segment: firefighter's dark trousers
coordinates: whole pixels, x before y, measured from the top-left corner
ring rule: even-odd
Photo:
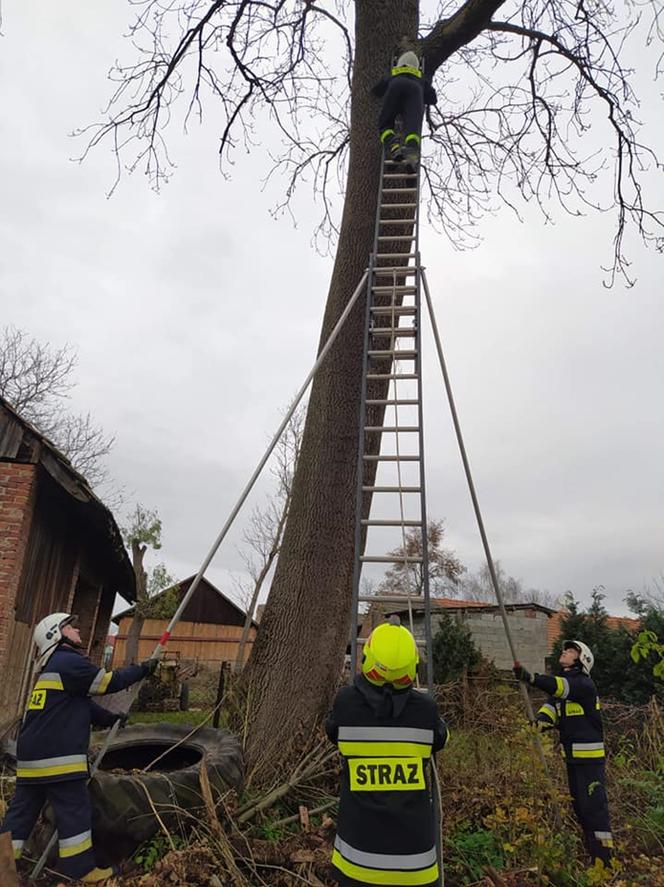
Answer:
[[[401,117],[403,136],[413,135],[420,136],[424,111],[423,87],[415,78],[405,75],[399,75],[390,80],[384,97],[379,119],[379,131],[381,135],[385,130],[394,129],[397,115]]]
[[[583,830],[586,847],[593,860],[599,859],[608,864],[612,854],[613,841],[611,831],[608,801],[605,783],[605,768],[603,762],[576,765],[567,764],[568,782],[575,814]]]
[[[86,778],[76,780],[32,785],[18,784],[6,817],[0,828],[0,832],[11,832],[15,858],[20,859],[25,844],[39,816],[41,809],[46,802],[50,803],[54,813],[59,845],[59,858],[58,869],[62,874],[75,879],[85,875],[95,868],[95,857],[92,847],[91,824],[91,807]]]

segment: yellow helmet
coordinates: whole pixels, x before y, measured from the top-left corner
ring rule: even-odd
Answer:
[[[389,682],[398,689],[410,686],[415,680],[419,656],[416,644],[412,634],[403,625],[386,623],[379,626],[371,633],[364,647],[362,671],[367,680],[376,686],[381,686]]]

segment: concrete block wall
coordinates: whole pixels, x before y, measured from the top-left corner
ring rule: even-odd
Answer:
[[[517,652],[522,664],[532,671],[544,672],[548,645],[547,628],[549,618],[546,613],[535,610],[516,610],[508,613],[508,620]],[[470,608],[463,611],[451,611],[447,614],[463,622],[471,631],[474,642],[487,660],[492,661],[497,668],[506,670],[512,668],[512,657],[505,633],[502,619],[498,611],[474,611]],[[415,635],[419,640],[424,638],[424,619],[419,613],[414,624]],[[432,630],[435,635],[442,615],[434,612],[432,616]]]

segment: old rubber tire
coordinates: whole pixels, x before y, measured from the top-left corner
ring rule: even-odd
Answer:
[[[232,788],[239,792],[242,788],[244,776],[242,749],[237,738],[227,731],[202,726],[190,739],[183,739],[194,729],[190,725],[159,723],[132,725],[119,732],[106,753],[100,769],[90,783],[93,812],[93,830],[96,851],[104,863],[126,859],[143,842],[153,837],[160,830],[150,800],[167,828],[177,834],[193,822],[191,815],[202,808],[200,781],[201,764],[205,764],[214,798]],[[145,773],[139,772],[161,754],[181,740],[185,740],[176,748],[170,750],[154,769]],[[93,757],[101,745],[99,740],[92,752]]]

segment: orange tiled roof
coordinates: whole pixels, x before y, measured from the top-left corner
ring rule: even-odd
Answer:
[[[556,641],[560,637],[562,622],[566,615],[566,610],[560,610],[553,614],[548,623],[548,651],[551,652]],[[607,627],[613,630],[623,627],[630,631],[636,631],[640,626],[640,620],[632,617],[612,616],[608,616],[606,621]]]

